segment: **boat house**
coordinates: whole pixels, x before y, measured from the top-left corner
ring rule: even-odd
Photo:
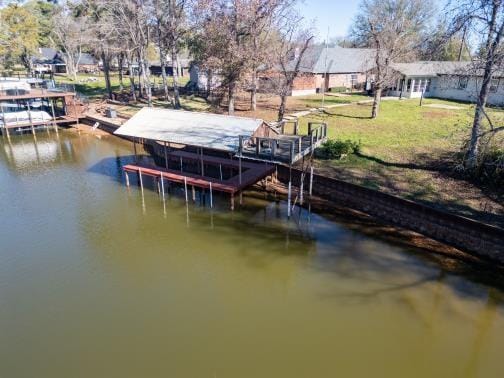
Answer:
[[[308,135],[299,135],[299,129],[296,123],[292,134],[287,136],[285,124],[270,126],[263,120],[215,114],[153,108],[144,108],[115,131],[116,135],[128,138],[133,141],[135,153],[135,164],[130,164],[123,167],[127,185],[129,185],[129,172],[138,174],[140,184],[143,190],[142,175],[154,177],[158,184],[158,190],[164,192],[164,181],[183,184],[187,201],[189,185],[192,189],[194,199],[194,187],[210,191],[210,199],[212,190],[231,194],[231,207],[234,208],[234,195],[242,192],[245,188],[273,175],[275,171],[275,163],[291,164],[309,154],[326,138],[326,124],[311,125]],[[137,155],[137,144],[141,144],[154,160],[154,164],[141,162]]]

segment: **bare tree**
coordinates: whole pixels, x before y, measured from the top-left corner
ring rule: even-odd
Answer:
[[[110,19],[109,20],[116,28],[116,35],[120,38],[122,49],[125,53],[126,58],[128,62],[132,91],[133,96],[135,86],[133,77],[134,67],[133,63],[135,58],[137,59],[141,79],[140,87],[143,86],[143,90],[140,91],[140,95],[145,94],[147,98],[148,105],[152,106],[152,94],[150,80],[150,72],[147,59],[147,54],[151,38],[152,5],[148,1],[140,0],[103,0],[103,4],[107,8]]]
[[[174,108],[180,108],[179,81],[179,53],[181,48],[184,44],[184,39],[188,32],[187,17],[187,8],[190,4],[190,0],[155,0],[155,5],[157,22],[158,38],[158,43],[160,51],[160,57],[163,74],[163,83],[165,87],[165,96],[167,97],[166,72],[165,74],[166,57],[169,53],[172,66],[172,72],[174,96],[173,102]]]
[[[482,136],[486,134],[482,129],[482,121],[487,115],[485,110],[490,90],[491,80],[496,70],[504,68],[504,46],[503,42],[504,32],[504,0],[461,0],[456,2],[451,1],[448,6],[448,14],[451,19],[450,32],[454,34],[463,30],[474,39],[482,38],[482,50],[479,55],[473,62],[475,66],[475,73],[482,76],[481,86],[478,95],[467,156],[465,162],[465,166],[470,169],[474,169],[477,165],[480,152],[480,144]],[[490,132],[499,132],[503,128],[497,128]],[[490,124],[493,129],[492,121],[488,118]]]
[[[84,49],[88,46],[90,41],[89,22],[87,15],[83,14],[74,14],[73,12],[80,2],[76,1],[68,1],[60,8],[54,19],[54,25],[53,34],[51,38],[54,44],[60,48],[67,69],[67,73],[75,80],[77,79],[78,67]]]
[[[278,27],[277,41],[274,45],[275,57],[274,61],[277,66],[272,69],[278,72],[280,76],[274,85],[281,100],[278,113],[278,121],[282,121],[285,115],[288,95],[291,95],[296,78],[299,77],[306,53],[313,41],[314,37],[312,30],[303,28],[302,23],[303,17],[295,12],[288,12],[282,19]]]
[[[377,118],[383,89],[394,79],[395,72],[390,68],[391,62],[404,62],[414,57],[414,53],[421,44],[424,33],[432,18],[434,6],[432,0],[362,0],[359,13],[356,19],[351,33],[356,43],[361,46],[375,48],[374,67],[374,99],[372,109],[372,118]]]

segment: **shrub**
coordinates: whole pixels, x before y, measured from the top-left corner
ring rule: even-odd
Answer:
[[[360,152],[361,145],[360,141],[356,142],[351,140],[332,140],[330,139],[322,144],[322,146],[317,150],[318,154],[321,158],[330,160],[335,159],[341,159],[343,155],[346,155]]]
[[[347,88],[343,86],[341,87],[333,87],[329,88],[329,92],[333,92],[338,93],[347,92]]]

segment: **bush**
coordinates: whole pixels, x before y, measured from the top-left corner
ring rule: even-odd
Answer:
[[[318,154],[321,158],[330,160],[335,159],[341,159],[345,155],[356,153],[360,152],[361,145],[360,141],[356,142],[351,140],[344,140],[346,141],[338,140],[332,140],[330,139],[322,144],[322,146],[317,150]]]
[[[333,92],[338,93],[347,92],[348,89],[347,88],[343,86],[344,87],[333,87],[329,88],[329,92]]]

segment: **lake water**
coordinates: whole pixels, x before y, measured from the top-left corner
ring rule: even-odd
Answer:
[[[155,190],[146,190],[143,199],[137,186],[124,187],[120,165],[131,161],[132,145],[110,137],[102,139],[63,131],[59,135],[38,133],[36,144],[32,135],[0,140],[0,378],[47,377],[355,377],[504,377],[504,295],[497,285],[487,285],[472,276],[452,273],[420,252],[367,236],[351,225],[320,215],[296,211],[295,217],[287,222],[285,203],[263,199],[260,195],[246,196],[244,205],[231,213],[227,197],[217,198],[213,211],[199,203],[186,206],[181,190],[176,188],[164,206]]]

